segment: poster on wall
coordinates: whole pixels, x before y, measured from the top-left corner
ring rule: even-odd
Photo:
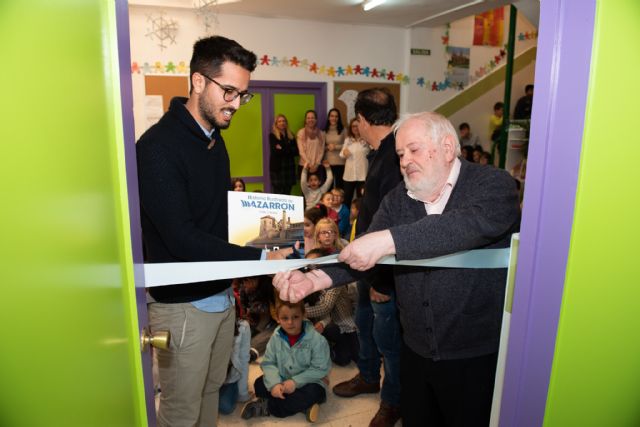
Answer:
[[[386,83],[350,82],[339,81],[334,83],[334,89],[333,106],[341,112],[343,123],[346,129],[351,119],[355,118],[355,102],[359,92],[367,89],[384,87],[389,90],[395,99],[396,106],[400,106],[400,84]]]
[[[448,78],[450,82],[459,85],[461,84],[465,86],[469,84],[469,81],[470,48],[466,48],[449,46],[447,49],[451,57],[448,63]]]
[[[304,205],[302,197],[276,194],[249,192],[240,192],[228,191],[228,214],[229,242],[242,246],[249,246],[270,250],[276,248],[293,246],[297,240],[303,242]]]
[[[153,125],[158,122],[164,113],[163,106],[163,101],[162,96],[158,95],[146,95],[145,98],[144,110],[145,116],[146,129],[150,128]]]
[[[145,75],[145,127],[144,131],[157,122],[162,115],[168,110],[171,99],[177,96],[184,97],[188,97],[189,91],[189,76],[173,76],[151,75]]]
[[[475,16],[474,25],[474,32],[473,45],[478,46],[503,46],[504,30],[504,8],[501,7],[496,9],[489,11],[483,13]]]

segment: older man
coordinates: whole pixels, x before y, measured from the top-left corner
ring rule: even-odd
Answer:
[[[459,158],[460,149],[454,128],[446,118],[433,112],[406,116],[395,125],[396,146],[404,181],[386,196],[366,235],[357,239],[342,251],[339,258],[344,264],[304,273],[297,271],[277,274],[273,281],[282,298],[298,300],[308,293],[370,274],[376,262],[385,255],[395,255],[398,260],[430,258],[468,249],[507,247],[512,233],[518,230],[520,216],[515,182],[505,171],[470,163]],[[396,266],[394,270],[397,299],[404,340],[401,366],[403,426],[487,426],[489,421],[506,277],[505,269],[467,269],[421,268]]]

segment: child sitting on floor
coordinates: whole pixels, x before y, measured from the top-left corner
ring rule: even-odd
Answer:
[[[312,321],[316,330],[324,336],[330,344],[330,356],[332,361],[340,366],[347,366],[351,360],[358,363],[359,344],[357,334],[357,329],[354,319],[354,307],[349,294],[349,286],[338,286],[315,292],[305,298],[305,312],[308,319]],[[306,258],[310,259],[325,256],[331,254],[325,249],[317,248],[307,253]]]
[[[247,403],[242,410],[241,417],[247,419],[258,416],[267,416],[286,417],[303,411],[309,423],[317,421],[319,404],[326,401],[326,384],[331,363],[329,355],[329,346],[325,338],[316,331],[311,323],[304,319],[304,302],[293,303],[284,301],[277,301],[276,313],[280,324],[269,341],[261,366],[264,375],[256,379],[254,387],[257,398]]]
[[[338,227],[335,222],[328,218],[322,218],[317,223],[315,227],[315,243],[314,248],[320,248],[326,251],[330,254],[338,253],[345,247],[348,242],[344,241],[340,236],[338,231]]]
[[[338,219],[338,226],[341,238],[349,239],[350,225],[350,209],[344,203],[344,191],[340,188],[335,188],[331,191],[333,195],[333,202],[332,209],[337,213]]]
[[[247,402],[250,398],[248,387],[248,377],[250,354],[250,348],[251,332],[249,324],[243,317],[243,312],[238,294],[236,294],[234,289],[236,320],[234,331],[234,340],[225,382],[219,389],[219,412],[226,415],[230,414],[235,410],[237,402]]]
[[[338,211],[334,210],[333,207],[334,203],[333,199],[334,199],[333,193],[330,191],[323,194],[321,198],[320,204],[327,208],[327,214],[326,216],[337,224],[339,220],[338,215]]]

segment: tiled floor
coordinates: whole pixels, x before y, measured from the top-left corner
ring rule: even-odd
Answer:
[[[321,427],[367,427],[370,421],[375,414],[379,406],[379,394],[368,394],[350,398],[339,398],[329,390],[336,384],[351,378],[357,373],[357,368],[353,362],[347,368],[333,365],[330,375],[331,382],[327,396],[327,402],[321,405],[318,421],[314,425]],[[220,427],[251,426],[270,426],[274,425],[292,427],[310,426],[302,413],[294,416],[285,418],[263,417],[246,420],[241,419],[240,414],[243,404],[240,402],[234,413],[226,416],[220,415],[218,425]],[[255,379],[262,374],[258,364],[251,363],[249,377],[251,390]],[[400,426],[400,421],[395,425]]]

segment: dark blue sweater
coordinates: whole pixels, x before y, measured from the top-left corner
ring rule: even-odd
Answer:
[[[230,170],[228,153],[222,138],[216,130],[212,136],[216,141],[212,148],[208,148],[210,141],[185,106],[186,98],[173,98],[167,112],[159,121],[142,135],[136,146],[137,154],[142,231],[145,248],[145,263],[242,260],[258,260],[262,252],[258,249],[228,244],[227,192],[230,188]],[[151,294],[158,302],[173,303],[194,301],[217,293],[229,287],[230,279],[189,284],[165,286],[150,289]]]

